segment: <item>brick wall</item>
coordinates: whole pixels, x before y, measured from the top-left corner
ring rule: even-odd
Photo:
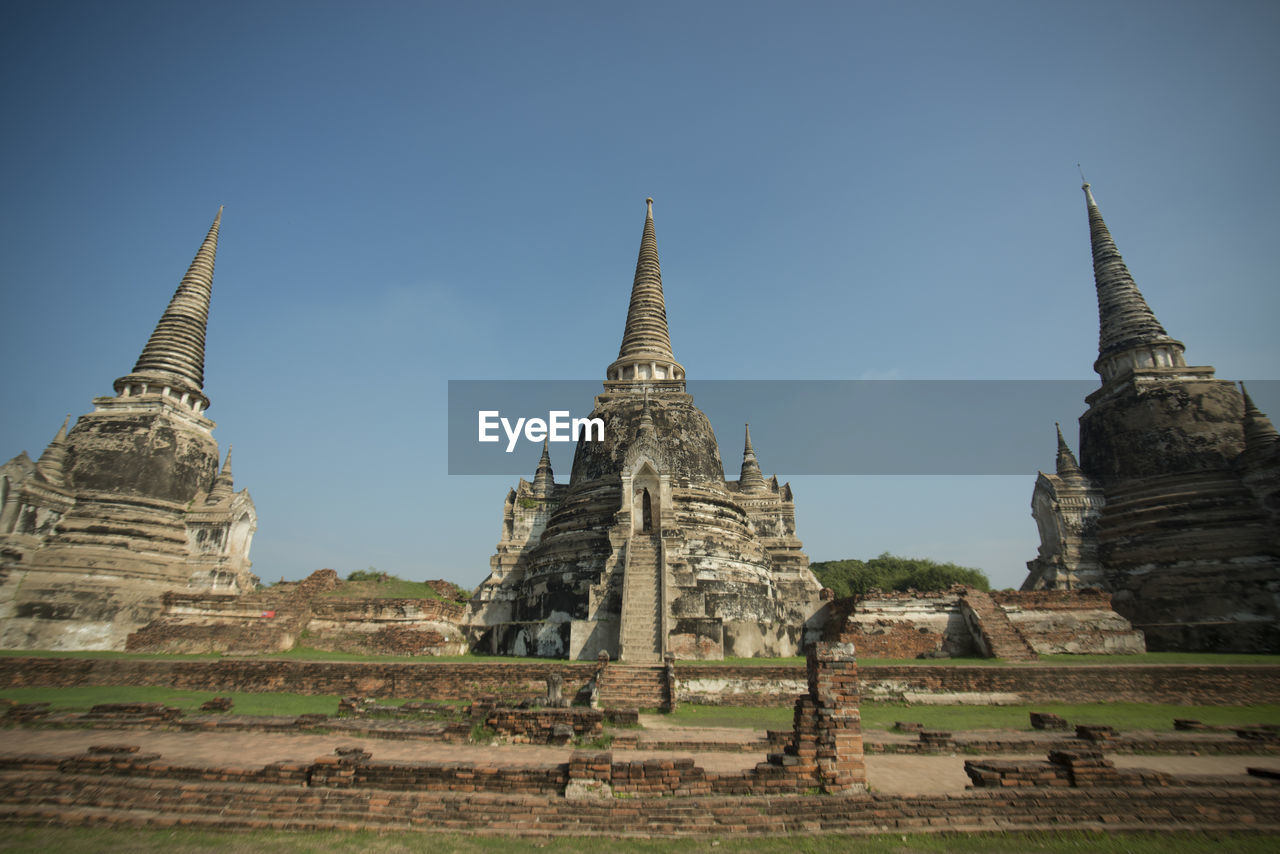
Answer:
[[[0,799],[10,820],[102,825],[109,824],[305,830],[415,829],[514,835],[597,835],[608,837],[752,836],[826,833],[1007,831],[1057,828],[1117,830],[1249,830],[1280,833],[1280,786],[1244,785],[1224,779],[1211,786],[1045,788],[978,789],[944,797],[860,793],[836,797],[750,797],[732,796],[654,797],[638,791],[631,796],[570,799],[558,795],[569,775],[565,765],[512,769],[476,765],[468,767],[332,761],[324,772],[307,763],[313,786],[297,780],[298,769],[280,767],[281,786],[211,774],[202,780],[170,774],[104,776],[82,765],[75,774],[61,773],[36,759],[0,762]],[[679,779],[686,769],[644,763],[639,780]],[[609,767],[612,780],[627,794],[627,785]],[[317,777],[339,785],[316,786]]]
[[[564,696],[572,697],[593,675],[596,664],[548,660],[543,663],[319,662],[279,660],[200,660],[180,661],[38,657],[0,657],[0,689],[25,686],[150,685],[217,692],[280,692],[431,699],[471,699],[486,695],[517,701],[544,697],[548,673],[558,671],[564,680]],[[1025,666],[860,665],[859,682],[863,699],[901,699],[905,693],[971,695],[998,693],[1015,695],[1026,703],[1119,701],[1217,705],[1280,704],[1280,665]],[[679,702],[751,705],[790,704],[807,689],[802,666],[738,666],[678,665]]]
[[[148,685],[217,692],[284,692],[311,695],[359,695],[393,698],[470,700],[485,695],[508,701],[536,700],[545,697],[547,676],[553,671],[562,675],[564,696],[571,697],[593,677],[596,664],[553,661],[542,663],[476,663],[328,662],[277,660],[141,660],[27,657],[0,658],[0,688],[34,686],[69,687],[87,685]]]
[[[865,665],[859,665],[859,679],[863,700],[902,700],[905,694],[956,695],[954,702],[983,702],[982,695],[1011,695],[1026,703],[1144,702],[1198,705],[1243,705],[1280,703],[1280,665],[1136,665],[1054,666]],[[804,673],[801,667],[678,665],[679,702],[733,705],[774,705],[789,702],[804,690]]]

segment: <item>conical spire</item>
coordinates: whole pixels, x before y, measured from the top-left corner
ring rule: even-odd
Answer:
[[[67,427],[70,417],[69,413],[53,439],[45,449],[36,464],[37,469],[47,482],[55,486],[65,486],[65,474],[64,465],[67,452],[66,445]]]
[[[1056,470],[1057,475],[1064,478],[1081,477],[1083,474],[1073,453],[1064,438],[1059,424],[1055,422],[1057,433],[1057,447]]]
[[[637,437],[642,437],[653,438],[656,434],[656,430],[655,423],[651,414],[649,398],[649,390],[647,386],[644,389],[644,398],[641,416],[637,432]]]
[[[742,467],[741,465],[739,484],[742,492],[754,492],[763,491],[766,487],[766,482],[762,475],[751,441],[749,425],[747,423],[745,433],[745,440]]]
[[[1280,440],[1280,435],[1275,428],[1269,418],[1258,409],[1247,392],[1243,383],[1240,383],[1244,404],[1244,428],[1246,452],[1255,452],[1270,446]]]
[[[1181,355],[1184,349],[1182,343],[1170,337],[1159,322],[1138,289],[1117,248],[1086,182],[1082,187],[1086,197],[1090,231],[1092,256],[1100,319],[1099,357],[1095,367],[1106,381],[1112,375],[1106,370],[1109,357],[1143,347],[1165,350],[1171,364],[1184,364]],[[1159,365],[1160,361],[1153,356],[1152,362]]]
[[[660,265],[654,229],[652,207],[653,201],[650,197],[646,200],[647,210],[635,272],[627,318],[618,358],[608,369],[607,376],[610,381],[637,381],[672,380],[684,382],[684,368],[675,362],[668,330]]]
[[[168,386],[176,397],[187,392],[192,403],[202,410],[209,405],[203,393],[204,348],[221,214],[221,207],[206,237],[130,374],[117,380],[115,386],[117,392],[123,394],[131,387],[147,384],[149,392]]]
[[[541,456],[537,467],[533,485],[534,493],[537,497],[545,498],[551,495],[554,487],[554,477],[549,454],[548,440],[544,439],[544,443]]]
[[[215,478],[214,482],[206,499],[206,505],[216,505],[232,495],[234,491],[234,481],[232,473],[232,446],[229,445],[225,460],[220,472]]]

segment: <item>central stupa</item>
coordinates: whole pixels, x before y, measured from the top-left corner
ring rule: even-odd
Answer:
[[[675,359],[670,340],[652,210],[649,200],[622,343],[590,415],[605,422],[603,441],[579,440],[569,484],[556,484],[545,448],[532,483],[522,479],[505,501],[502,537],[488,576],[470,606],[477,652],[585,659],[604,651],[631,663],[654,662],[669,653],[681,659],[794,655],[802,648],[804,622],[817,609],[820,589],[796,535],[791,486],[763,478],[747,431],[740,480],[727,481],[712,425],[686,391],[684,367]]]

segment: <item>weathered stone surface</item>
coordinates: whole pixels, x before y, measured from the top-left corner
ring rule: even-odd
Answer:
[[[461,603],[435,599],[346,599],[327,596],[340,582],[334,569],[317,570],[301,582],[280,584],[262,591],[238,596],[171,592],[164,595],[164,610],[156,619],[127,638],[127,650],[143,652],[194,653],[223,652],[238,654],[287,651],[305,637],[305,645],[320,650],[369,654],[410,655],[447,655],[465,653],[466,645],[461,627],[465,609]]]
[[[945,592],[869,593],[846,608],[834,608],[826,629],[826,637],[848,636],[857,641],[864,657],[896,659],[942,657],[992,656],[1012,660],[1025,660],[1036,654],[1074,653],[1087,654],[1128,654],[1144,652],[1142,635],[1111,608],[1109,595],[1097,590],[1022,593],[1004,592],[985,593],[971,588],[957,587]]]
[[[685,391],[684,371],[671,352],[651,210],[645,224],[622,347],[590,415],[605,422],[603,441],[579,440],[569,484],[555,484],[545,450],[532,483],[522,479],[506,498],[502,536],[488,577],[471,603],[475,651],[590,659],[602,650],[633,663],[657,662],[665,652],[693,658],[795,654],[804,642],[804,622],[818,607],[819,588],[796,536],[794,504],[789,486],[762,478],[748,434],[741,481],[726,481],[717,441],[709,421]]]
[[[203,415],[210,402],[203,391],[204,343],[221,211],[131,373],[115,381],[117,396],[96,398],[94,411],[79,418],[68,433],[65,425],[35,465],[24,452],[0,469],[0,646],[12,648],[123,649],[126,636],[158,615],[164,591],[185,589],[239,592],[256,586],[247,553],[258,518],[248,491],[233,492],[229,453],[221,472],[213,422]]]
[[[1113,607],[1144,634],[1149,649],[1280,652],[1280,490],[1280,439],[1263,416],[1232,383],[1214,378],[1214,368],[1186,366],[1182,344],[1166,335],[1131,279],[1086,184],[1100,318],[1099,389],[1087,398],[1088,409],[1080,419],[1080,464],[1064,471],[1061,434],[1058,474],[1039,476],[1031,505],[1043,540],[1023,590],[1072,589],[1091,584],[1111,593]]]

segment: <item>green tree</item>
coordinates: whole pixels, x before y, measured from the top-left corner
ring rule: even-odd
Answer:
[[[984,591],[990,589],[989,581],[982,570],[960,566],[950,562],[942,563],[925,558],[905,558],[886,553],[867,561],[852,559],[812,563],[811,568],[822,585],[832,589],[837,598],[865,596],[870,590],[893,591],[904,591],[912,589],[923,591],[945,590],[954,584],[964,584]]]

